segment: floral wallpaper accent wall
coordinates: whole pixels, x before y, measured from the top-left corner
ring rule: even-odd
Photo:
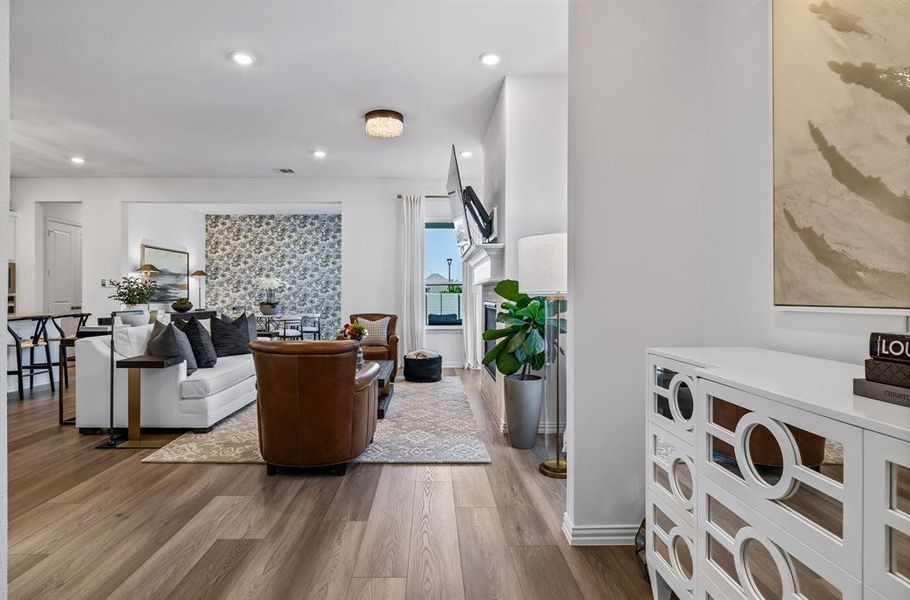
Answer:
[[[320,313],[322,317],[322,335],[332,340],[341,323],[341,215],[206,215],[206,292],[208,308],[231,313],[234,306],[257,306],[266,295],[253,284],[257,277],[278,277],[283,283],[276,296],[280,303],[278,311],[285,314]]]

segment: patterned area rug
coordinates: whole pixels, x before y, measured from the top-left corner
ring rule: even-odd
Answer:
[[[373,442],[364,453],[353,461],[364,463],[487,463],[491,462],[486,446],[478,437],[476,423],[459,377],[445,377],[441,382],[420,384],[406,382],[396,383],[395,392],[385,418],[379,421]],[[142,462],[163,463],[263,463],[258,446],[257,410],[255,403],[216,425],[211,432],[204,434],[187,433],[145,458]]]

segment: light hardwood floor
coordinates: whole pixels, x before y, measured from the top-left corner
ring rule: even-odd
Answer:
[[[141,464],[149,450],[94,450],[100,436],[80,436],[72,426],[57,426],[56,398],[37,392],[22,402],[9,399],[9,577],[11,598],[98,598],[415,599],[617,599],[650,597],[630,547],[571,548],[560,531],[566,484],[538,475],[539,452],[513,450],[489,417],[479,395],[479,373],[451,371],[461,377],[494,462],[489,465],[354,465],[345,477],[314,475],[266,476],[264,466]],[[72,412],[72,392],[66,398]]]

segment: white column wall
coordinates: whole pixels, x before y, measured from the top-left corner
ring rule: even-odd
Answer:
[[[1,0],[0,5],[0,264],[5,265],[8,259],[6,247],[6,241],[10,191],[9,171],[10,167],[9,120],[10,115],[9,90],[9,0]],[[7,416],[5,409],[0,412],[0,598],[7,598],[8,548],[8,471]],[[6,289],[7,283],[6,269],[0,269],[0,289]],[[0,313],[0,330],[5,331],[7,323],[6,310]],[[7,368],[7,360],[6,351],[0,354],[0,367],[5,372]],[[5,377],[0,380],[0,392],[5,400],[7,389]]]
[[[701,260],[702,217],[700,208],[705,168],[702,140],[706,123],[703,108],[705,76],[700,66],[704,57],[702,38],[705,6],[674,2],[578,2],[570,3],[568,200],[570,329],[568,334],[569,474],[565,533],[573,544],[630,543],[643,515],[644,410],[643,406],[644,348],[653,345],[698,345],[703,331]]]
[[[570,329],[569,415],[570,453],[566,533],[574,543],[628,543],[643,515],[644,481],[644,349],[649,346],[696,345],[751,345],[859,363],[866,355],[871,330],[904,331],[908,326],[906,317],[781,311],[773,308],[771,58],[770,1],[762,0],[731,2],[624,1],[570,2],[569,149],[570,312],[575,326]]]

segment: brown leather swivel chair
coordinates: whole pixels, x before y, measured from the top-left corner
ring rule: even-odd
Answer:
[[[377,421],[378,381],[379,365],[369,362],[360,372],[355,369],[357,341],[273,341],[257,340],[250,343],[257,377],[259,440],[261,453],[267,465],[267,474],[274,475],[278,467],[301,467],[334,466],[337,473],[343,474],[348,461],[360,455],[372,441]]]
[[[394,382],[398,369],[398,345],[399,339],[396,333],[397,322],[398,316],[393,314],[373,313],[350,314],[350,323],[356,323],[361,318],[371,321],[377,321],[389,316],[389,322],[387,332],[387,343],[384,345],[379,345],[365,344],[362,346],[365,360],[390,360],[394,362],[392,373],[390,378],[390,382]]]

